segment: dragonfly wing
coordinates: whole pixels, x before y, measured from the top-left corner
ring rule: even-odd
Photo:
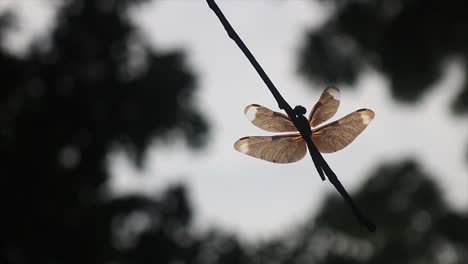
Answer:
[[[307,150],[306,145],[302,138],[299,134],[287,134],[289,135],[266,136],[253,136],[241,138],[234,143],[234,148],[240,152],[256,158],[275,163],[292,163],[301,160],[305,155]]]
[[[327,87],[323,92],[318,102],[314,106],[309,116],[309,122],[312,127],[315,127],[330,119],[337,111],[340,104],[340,93],[338,89],[334,87]]]
[[[271,132],[296,132],[297,130],[292,122],[287,115],[281,113],[275,112],[265,107],[261,106],[257,104],[251,104],[245,108],[244,112],[249,120],[256,126],[264,130]]]
[[[373,119],[375,115],[373,111],[369,109],[360,109],[338,120],[313,130],[312,133],[312,141],[321,153],[331,153],[342,149],[351,143],[367,126]]]

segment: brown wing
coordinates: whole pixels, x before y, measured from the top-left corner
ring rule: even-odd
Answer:
[[[275,112],[265,107],[261,106],[257,104],[252,104],[247,106],[244,110],[244,112],[249,120],[256,126],[264,130],[271,132],[296,132],[297,130],[292,122],[287,115],[281,113]]]
[[[331,153],[342,149],[351,143],[367,126],[373,119],[375,115],[373,111],[369,109],[360,109],[336,121],[313,130],[312,133],[312,140],[320,152],[325,153]]]
[[[336,113],[340,104],[340,93],[338,89],[334,87],[327,87],[323,92],[318,102],[314,106],[309,116],[309,122],[312,127],[315,127],[328,120]]]
[[[307,150],[306,145],[302,138],[299,134],[287,134],[289,135],[267,136],[254,136],[241,138],[235,142],[234,147],[238,151],[253,157],[276,163],[292,163],[301,160],[305,155]]]

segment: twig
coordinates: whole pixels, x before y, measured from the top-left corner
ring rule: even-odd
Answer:
[[[267,86],[275,98],[278,104],[279,108],[284,110],[293,122],[297,128],[300,126],[304,127],[304,124],[300,124],[300,122],[298,119],[297,114],[285,100],[278,91],[275,86],[259,64],[255,58],[229,23],[222,12],[217,5],[213,0],[207,0],[207,2],[210,7],[219,18],[226,31],[228,35],[238,46],[249,60],[255,69]],[[312,159],[321,178],[324,182],[325,178],[324,173],[320,165],[320,160],[312,153],[318,153],[320,152],[311,150],[311,148],[317,148],[312,144],[308,144],[309,151],[311,155]],[[311,141],[310,138],[310,125],[307,125],[307,129],[297,130],[304,132],[303,136],[306,135],[307,140]]]
[[[230,24],[222,12],[217,5],[214,0],[206,0],[209,6],[217,16],[224,27],[228,35],[238,46],[251,63],[277,101],[279,108],[284,110],[298,130],[305,141],[309,150],[310,155],[321,178],[325,180],[324,172],[329,180],[349,205],[358,219],[360,223],[367,227],[368,230],[372,232],[376,229],[375,225],[362,214],[338,179],[314,144],[311,139],[311,128],[307,118],[304,117],[305,109],[301,106],[296,106],[293,110],[291,107],[281,95],[263,69]]]

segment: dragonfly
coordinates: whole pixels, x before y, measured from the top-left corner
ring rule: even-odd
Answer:
[[[283,164],[296,162],[304,158],[307,152],[307,146],[301,135],[289,117],[282,113],[276,112],[263,106],[256,104],[251,104],[245,107],[244,112],[251,123],[259,128],[269,132],[284,133],[279,135],[267,136],[251,136],[243,137],[235,142],[234,147],[236,150],[247,155],[270,162]],[[375,114],[372,110],[363,108],[355,111],[335,121],[325,124],[324,123],[334,116],[338,109],[340,104],[340,92],[338,88],[330,86],[323,91],[318,101],[311,110],[308,119],[311,129],[311,139],[313,143],[321,153],[332,153],[341,150],[350,144],[369,124],[374,119]]]

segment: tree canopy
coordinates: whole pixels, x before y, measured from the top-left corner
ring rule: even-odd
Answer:
[[[373,218],[377,225],[376,233],[370,233],[355,222],[345,220],[350,216],[350,211],[340,197],[336,195],[332,195],[324,202],[319,214],[288,235],[275,241],[269,241],[259,248],[258,263],[421,263],[466,263],[468,259],[468,230],[462,227],[468,224],[468,212],[458,213],[452,210],[444,200],[439,189],[417,162],[409,160],[399,163],[385,164],[372,173],[368,180],[353,196],[356,200]]]
[[[154,137],[173,136],[176,130],[195,146],[200,145],[207,130],[207,124],[202,115],[190,103],[195,86],[195,76],[186,65],[182,52],[161,53],[148,46],[144,37],[128,18],[128,8],[146,1],[109,1],[75,0],[65,2],[59,10],[55,26],[48,39],[48,45],[37,41],[26,56],[20,58],[0,49],[0,67],[2,88],[0,98],[1,132],[1,184],[3,220],[0,258],[9,263],[101,263],[125,259],[115,240],[115,230],[128,226],[130,233],[134,232],[129,218],[141,221],[151,216],[148,225],[154,232],[146,236],[153,238],[153,247],[177,247],[176,234],[189,224],[190,214],[183,187],[178,187],[171,191],[158,203],[142,197],[136,197],[113,201],[103,197],[102,188],[110,176],[106,168],[106,159],[113,148],[119,146],[131,153],[136,163],[140,161],[143,152]],[[16,22],[11,14],[3,16],[0,42],[4,39],[6,30]]]
[[[466,12],[468,5],[467,1],[451,0],[442,2],[434,0],[322,0],[321,2],[332,6],[333,14],[324,26],[315,31],[308,33],[304,46],[299,57],[299,71],[305,76],[314,81],[354,83],[361,72],[367,69],[372,69],[383,74],[389,79],[392,93],[396,99],[408,102],[418,100],[441,76],[443,68],[448,59],[456,58],[462,62],[463,72],[467,74],[468,44],[468,35],[466,31],[468,24],[468,18]],[[458,113],[465,113],[468,109],[468,81],[465,80],[461,91],[453,101],[453,109]]]

